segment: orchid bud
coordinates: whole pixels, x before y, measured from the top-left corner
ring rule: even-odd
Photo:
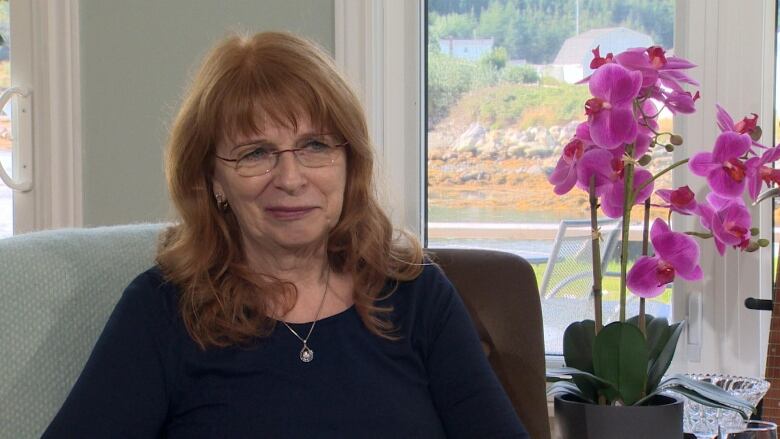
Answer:
[[[760,126],[757,126],[749,133],[752,140],[757,142],[761,137],[762,135],[762,130]]]
[[[681,145],[683,144],[683,140],[682,136],[676,134],[672,134],[670,137],[670,143],[674,145]]]
[[[639,159],[637,163],[642,166],[646,166],[651,162],[652,158],[652,156],[645,154]]]
[[[745,249],[746,252],[753,252],[757,251],[760,247],[759,243],[757,242],[750,242],[750,243]]]
[[[766,247],[770,245],[770,241],[767,239],[762,238],[757,241],[757,244],[761,247]]]
[[[750,229],[751,236],[755,236],[759,234],[759,229],[760,228],[754,227]]]
[[[664,145],[664,147],[667,152],[673,152],[674,150],[674,145],[670,144],[668,144]]]

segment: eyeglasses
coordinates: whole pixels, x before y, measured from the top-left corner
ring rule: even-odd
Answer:
[[[228,162],[234,163],[236,172],[242,176],[249,177],[263,175],[268,173],[275,168],[282,153],[291,152],[302,166],[310,168],[316,168],[330,166],[334,164],[337,157],[338,148],[346,146],[349,142],[339,140],[333,135],[323,134],[304,137],[296,142],[294,148],[279,150],[277,145],[269,142],[257,142],[239,146],[235,148],[237,158],[233,159],[226,158],[216,155],[218,159]]]

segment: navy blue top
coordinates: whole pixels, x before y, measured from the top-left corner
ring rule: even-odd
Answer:
[[[452,437],[475,438],[528,438],[526,432],[488,362],[467,312],[453,286],[437,267],[428,264],[416,280],[401,283],[398,289],[380,304],[394,306],[391,318],[401,338],[394,342],[373,335],[365,328],[354,307],[319,321],[308,343],[315,353],[314,361],[305,364],[298,358],[302,343],[280,323],[270,335],[244,347],[200,349],[187,334],[177,309],[178,288],[164,280],[158,267],[146,271],[131,283],[116,306],[83,371],[43,438],[353,438],[431,438]],[[307,333],[310,323],[290,325],[300,334]]]

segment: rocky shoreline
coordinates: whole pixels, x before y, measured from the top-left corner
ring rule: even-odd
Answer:
[[[551,218],[589,218],[587,193],[576,189],[562,196],[555,195],[547,179],[554,168],[563,148],[573,136],[579,121],[572,121],[564,124],[547,127],[538,126],[525,129],[504,129],[490,130],[475,122],[458,134],[457,128],[447,123],[440,124],[428,137],[428,193],[430,206],[453,208],[515,209],[519,214],[547,215]],[[659,169],[671,163],[670,155],[663,153],[654,158],[654,165]],[[667,187],[671,185],[671,176],[667,174],[659,179],[658,185]],[[665,215],[664,209],[653,209],[652,215]],[[636,207],[632,216],[641,215],[641,207]]]

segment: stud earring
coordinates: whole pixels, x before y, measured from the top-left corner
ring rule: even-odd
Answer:
[[[218,192],[214,194],[217,205],[217,206],[220,211],[224,211],[227,210],[229,204],[222,193]]]

